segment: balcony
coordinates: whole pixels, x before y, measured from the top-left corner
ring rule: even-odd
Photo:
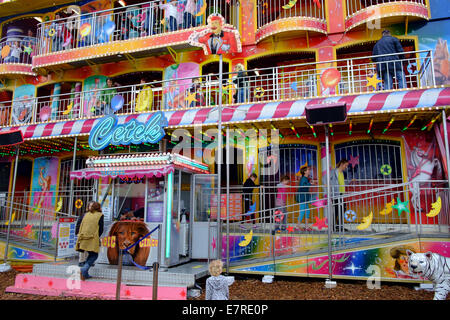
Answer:
[[[345,30],[353,29],[366,23],[368,23],[368,29],[380,28],[397,23],[404,23],[406,18],[410,20],[425,19],[429,19],[427,0],[404,0],[400,1],[394,0],[346,0],[347,17],[345,23]]]
[[[258,28],[256,36],[256,41],[258,42],[272,35],[293,32],[299,35],[303,34],[307,31],[323,33],[327,33],[327,28],[325,10],[325,0],[287,1],[283,6],[283,1],[277,0],[258,0],[257,12]]]
[[[237,20],[239,16],[239,7],[235,4],[236,0],[229,1],[205,0],[205,5],[200,8],[193,8],[190,15],[186,10],[191,10],[184,7],[184,2],[174,2],[162,5],[160,0],[129,6],[79,15],[74,15],[66,18],[40,23],[38,29],[38,50],[33,61],[33,68],[45,67],[57,64],[61,65],[67,63],[75,67],[83,66],[89,63],[104,63],[116,61],[127,58],[140,58],[149,54],[166,53],[169,46],[176,50],[189,48],[188,38],[195,28],[200,28],[205,25],[208,14],[212,12],[220,12],[227,23],[237,26]],[[169,16],[169,9],[175,11],[170,11],[173,16]]]
[[[14,37],[4,38],[0,39],[0,76],[4,76],[6,77],[20,74],[23,75],[35,75],[32,69],[32,58],[35,52],[36,37],[15,36]]]
[[[182,78],[118,87],[105,88],[51,96],[29,97],[6,102],[0,108],[0,114],[8,115],[3,126],[13,126],[94,118],[113,113],[120,115],[139,114],[162,110],[170,112],[216,106],[221,98],[224,106],[270,102],[294,101],[304,99],[376,93],[394,89],[422,89],[435,86],[431,51],[413,51],[404,53],[404,58],[388,63],[375,63],[376,55],[323,62],[317,62],[251,70],[247,71],[238,79],[236,73],[224,73],[223,86],[219,85],[217,73],[193,78]],[[384,70],[397,76],[403,73],[403,83],[394,78],[393,83],[377,81],[377,70]]]

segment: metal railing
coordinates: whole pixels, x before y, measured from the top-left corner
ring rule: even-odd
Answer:
[[[426,0],[346,0],[347,17],[348,16],[350,16],[370,7],[379,5],[397,3],[395,2],[404,3],[411,3],[425,6],[427,5]]]
[[[139,113],[158,110],[165,111],[196,107],[218,106],[220,98],[223,105],[246,103],[257,103],[267,101],[290,100],[328,95],[357,94],[392,89],[401,89],[422,88],[435,85],[432,52],[428,50],[403,53],[405,58],[388,61],[373,62],[380,57],[386,58],[393,55],[359,57],[346,59],[275,67],[236,72],[224,73],[222,87],[218,83],[219,74],[211,74],[204,76],[171,79],[149,83],[98,89],[79,92],[23,99],[18,98],[13,101],[3,102],[6,106],[0,107],[2,113],[8,114],[9,105],[12,105],[11,125],[76,119],[110,114]],[[369,78],[385,79],[374,87],[370,85]],[[113,100],[117,95],[119,99]]]
[[[281,0],[258,0],[257,10],[258,28],[277,20],[296,17],[305,18],[312,18],[321,20],[326,22],[325,5],[325,0],[307,0],[297,1],[292,5],[293,1]]]
[[[1,53],[0,58],[0,64],[32,64],[32,58],[35,53],[36,47],[36,38],[27,36],[13,36],[11,37],[7,37],[0,39],[0,49]]]
[[[134,39],[156,35],[204,25],[209,14],[216,12],[220,13],[225,19],[226,23],[238,26],[239,8],[236,0],[226,1],[211,0],[193,1],[187,1],[183,0],[166,3],[157,0],[144,3],[78,15],[76,14],[69,17],[40,23],[37,31],[38,45],[37,55],[43,55],[56,52],[97,45],[114,41]],[[204,4],[201,8],[200,3]]]
[[[226,218],[222,219],[222,235],[229,238],[233,242],[233,237],[238,237],[253,230],[253,236],[259,244],[265,242],[264,246],[259,245],[244,247],[239,250],[230,247],[229,254],[230,261],[246,259],[273,258],[304,253],[309,251],[326,250],[328,246],[328,227],[332,227],[332,249],[337,250],[349,245],[366,245],[372,241],[384,238],[394,238],[398,236],[422,234],[448,235],[450,228],[450,198],[448,181],[417,182],[415,190],[410,183],[404,183],[380,186],[370,185],[346,186],[346,194],[342,197],[332,197],[332,207],[330,216],[327,207],[326,186],[312,185],[308,192],[301,191],[303,197],[299,199],[296,185],[291,185],[288,191],[284,191],[286,198],[285,204],[281,205],[276,200],[279,194],[276,186],[261,186],[253,188],[247,213],[237,214],[231,210],[228,224]],[[230,187],[228,194],[236,193],[242,195],[244,208],[243,187]],[[408,211],[399,211],[393,206],[404,202]],[[417,206],[410,201],[416,192],[421,203]],[[440,210],[437,215],[428,214],[438,206]],[[223,189],[221,194],[227,194],[227,190]],[[259,248],[257,251],[250,248]]]
[[[62,212],[55,212],[54,208],[30,206],[24,199],[16,198],[11,203],[10,199],[5,199],[0,207],[0,239],[9,241],[17,244],[44,251],[51,255],[56,254],[58,237],[57,226],[59,217],[74,217]]]

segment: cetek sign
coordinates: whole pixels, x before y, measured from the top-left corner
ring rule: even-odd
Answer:
[[[93,128],[90,133],[88,142],[91,149],[94,150],[101,150],[110,145],[123,145],[149,143],[153,144],[158,142],[165,137],[165,133],[164,129],[168,124],[167,119],[160,110],[152,115],[150,119],[146,123],[142,123],[133,119],[123,124],[118,124],[118,117],[115,115],[108,115],[101,119]]]

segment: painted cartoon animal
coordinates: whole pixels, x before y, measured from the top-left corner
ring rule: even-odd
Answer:
[[[447,40],[438,39],[435,50],[433,60],[435,76],[436,84],[441,85],[450,84],[450,56],[447,44]]]
[[[431,143],[428,151],[425,151],[415,146],[411,152],[410,161],[411,165],[407,168],[412,170],[412,173],[410,177],[412,197],[411,202],[416,210],[420,212],[421,211],[419,197],[420,199],[420,183],[418,182],[423,182],[431,180],[433,172],[436,167],[439,172],[441,170],[440,163],[437,158],[432,158],[432,161],[428,156],[430,152],[432,144]]]
[[[118,264],[119,248],[124,249],[135,243],[149,232],[149,231],[145,223],[141,222],[134,222],[130,221],[122,222],[118,222],[114,223],[109,232],[109,237],[115,236],[116,244],[113,248],[108,248],[107,252],[107,256],[110,264]],[[128,251],[132,257],[134,262],[144,267],[150,252],[150,247],[142,247],[138,244]]]
[[[436,253],[431,252],[421,253],[414,253],[407,249],[409,271],[414,275],[423,277],[433,282],[435,290],[434,300],[445,300],[450,289],[450,257],[445,257]]]

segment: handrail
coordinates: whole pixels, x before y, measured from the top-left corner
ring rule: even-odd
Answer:
[[[205,5],[200,9],[198,5],[186,7],[184,2],[174,1],[167,3],[163,3],[159,0],[141,3],[115,8],[107,9],[90,13],[76,14],[67,17],[39,23],[38,28],[38,55],[42,55],[71,49],[91,46],[114,41],[146,37],[159,34],[192,28],[206,23],[206,10],[220,11],[226,22],[237,26],[236,22],[228,20],[236,18],[238,9],[234,0],[227,3],[215,0],[204,0]]]
[[[297,18],[318,19],[326,22],[325,4],[325,0],[309,0],[299,1],[291,5],[292,2],[286,1],[285,5],[278,0],[259,0],[257,6],[258,29],[270,23],[281,19],[299,17]]]
[[[372,8],[385,4],[392,4],[396,2],[410,3],[414,3],[420,5],[426,6],[426,0],[401,0],[397,1],[387,0],[346,0],[347,17],[349,17],[365,10],[369,10]]]
[[[139,94],[142,90],[151,90],[151,106],[146,109],[166,111],[193,107],[205,107],[210,106],[222,96],[223,105],[259,102],[263,101],[292,100],[302,98],[311,98],[326,95],[330,96],[350,93],[354,94],[386,90],[382,87],[372,88],[368,87],[368,79],[371,75],[376,75],[379,68],[397,68],[397,63],[407,65],[415,65],[416,70],[411,73],[404,72],[403,86],[409,88],[418,88],[434,86],[435,82],[433,70],[433,58],[431,50],[418,50],[396,54],[356,57],[273,67],[258,68],[245,71],[241,74],[235,71],[223,73],[222,93],[218,82],[219,74],[213,74],[161,80],[142,84],[93,89],[83,91],[29,98],[17,98],[13,100],[2,102],[5,106],[0,109],[10,108],[16,103],[26,102],[32,106],[32,116],[28,122],[15,124],[40,123],[52,121],[75,119],[99,116],[103,114],[95,104],[91,106],[95,113],[87,109],[86,103],[93,97],[100,99],[102,94],[114,89],[120,95],[124,98],[124,107],[116,113],[137,113],[145,110],[138,110]],[[336,69],[341,79],[337,87],[327,88],[319,80],[322,74],[329,69]],[[52,114],[44,120],[37,118],[41,108],[47,105],[53,105]],[[398,55],[406,57],[390,61],[372,62],[380,57],[388,57]],[[187,105],[185,101],[192,92],[196,94],[196,103]],[[69,105],[74,105],[76,99],[79,107],[69,110]],[[238,75],[242,80],[239,86]],[[400,81],[397,84],[400,89]]]

